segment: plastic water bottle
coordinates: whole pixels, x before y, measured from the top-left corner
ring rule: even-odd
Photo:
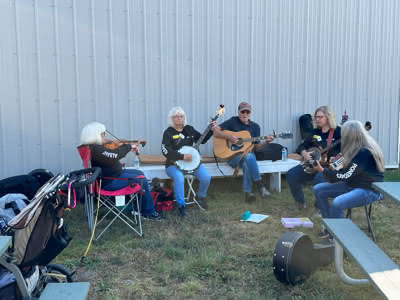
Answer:
[[[287,160],[287,149],[288,148],[284,147],[282,149],[282,160]]]
[[[138,155],[136,155],[133,163],[133,167],[136,168],[140,168],[140,161]]]

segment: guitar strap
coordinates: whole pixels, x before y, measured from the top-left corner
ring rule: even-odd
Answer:
[[[241,155],[238,163],[233,173],[233,175],[235,178],[238,174],[240,166],[240,162],[245,155],[250,152],[254,149],[254,144],[253,144],[245,150]]]
[[[327,146],[330,146],[332,143],[333,136],[334,132],[334,130],[332,127],[329,132]]]

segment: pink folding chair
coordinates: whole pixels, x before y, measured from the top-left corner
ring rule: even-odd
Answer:
[[[120,220],[141,237],[143,236],[142,220],[140,211],[141,203],[141,196],[143,192],[140,184],[134,183],[121,189],[113,191],[104,190],[101,185],[102,179],[110,179],[127,180],[127,178],[111,178],[99,176],[95,185],[89,186],[86,195],[85,207],[88,218],[89,229],[93,232],[102,223],[106,224],[105,228],[97,235],[93,236],[95,240],[98,240],[116,220]],[[89,168],[91,164],[91,154],[89,146],[85,145],[80,145],[78,149],[84,168]],[[102,216],[100,220],[96,222],[94,216],[97,215],[102,207],[106,208],[106,213]],[[94,209],[95,198],[98,198],[97,208]],[[107,218],[110,214],[112,218]]]

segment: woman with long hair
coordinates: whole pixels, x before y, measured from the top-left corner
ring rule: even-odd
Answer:
[[[361,122],[357,121],[348,121],[343,125],[342,129],[341,150],[343,158],[342,169],[337,171],[331,168],[323,168],[318,162],[314,169],[326,178],[328,182],[318,184],[313,187],[313,192],[321,212],[322,217],[327,218],[343,218],[345,209],[367,205],[379,199],[381,195],[372,189],[372,182],[383,181],[384,177],[384,158],[383,153],[376,141],[369,135]],[[333,198],[332,205],[329,204],[329,198]]]
[[[105,138],[106,126],[98,122],[91,122],[82,129],[81,136],[81,145],[88,145],[91,153],[91,163],[92,167],[100,167],[102,171],[102,176],[110,178],[110,179],[103,179],[103,189],[111,191],[122,189],[132,183],[136,183],[140,184],[144,191],[142,202],[141,213],[145,219],[155,220],[159,220],[160,216],[155,210],[153,201],[149,189],[149,185],[147,180],[144,176],[143,172],[135,169],[123,169],[120,159],[124,158],[129,152],[138,152],[138,149],[136,145],[122,143],[119,147],[112,149],[107,148],[104,144],[110,141]],[[120,178],[125,178],[125,180],[118,179]]]
[[[314,128],[311,135],[303,140],[301,144],[296,148],[296,153],[300,154],[305,161],[311,160],[311,152],[308,150],[313,147],[325,148],[330,144],[341,138],[341,128],[336,125],[336,121],[335,114],[329,106],[321,106],[316,109],[313,118]],[[302,188],[302,184],[313,181],[314,185],[325,181],[322,174],[312,174],[305,172],[302,165],[299,165],[289,170],[287,174],[287,179],[290,191],[295,201],[295,203],[288,207],[291,210],[302,210],[307,206]],[[335,156],[340,152],[340,145],[338,144],[329,151],[328,151],[326,159],[328,160],[330,157]]]

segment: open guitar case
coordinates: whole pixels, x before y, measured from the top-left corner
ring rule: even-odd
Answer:
[[[276,245],[273,257],[273,271],[277,280],[283,283],[294,285],[302,283],[308,278],[315,269],[330,264],[334,258],[334,245],[313,244],[309,236],[301,232],[286,232],[281,236]]]

